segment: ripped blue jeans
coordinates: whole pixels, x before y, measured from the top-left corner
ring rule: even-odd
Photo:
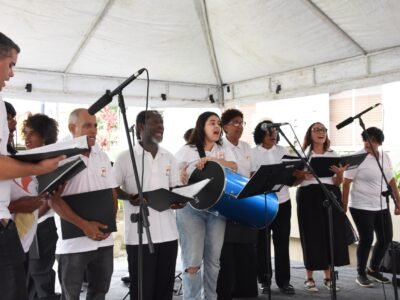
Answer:
[[[225,217],[221,216],[217,216],[208,212],[196,210],[189,205],[177,211],[177,223],[180,239],[182,263],[184,268],[183,277],[183,300],[201,300],[203,295],[206,300],[217,299],[216,287],[220,266],[220,256],[223,244],[226,222]],[[196,273],[189,273],[185,270],[192,267],[196,267],[200,270]]]

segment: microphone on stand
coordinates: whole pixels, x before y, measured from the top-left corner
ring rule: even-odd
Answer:
[[[350,124],[356,119],[360,117],[364,114],[378,106],[382,104],[380,103],[378,103],[366,109],[353,117],[350,117],[348,118],[336,125],[336,127],[338,130]]]
[[[109,91],[111,90],[106,90],[106,93],[102,96],[93,104],[89,107],[88,111],[90,115],[94,115],[99,111],[102,109],[111,102],[113,97],[118,94],[130,83],[142,74],[146,69],[142,68],[130,77],[123,82],[123,83],[111,92]]]
[[[282,126],[290,124],[286,122],[282,123],[262,123],[260,128],[261,128],[262,131],[268,131],[269,129],[276,128]]]

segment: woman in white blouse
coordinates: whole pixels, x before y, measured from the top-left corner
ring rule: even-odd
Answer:
[[[324,207],[323,203],[326,198],[316,179],[309,172],[303,172],[303,180],[297,192],[297,204],[299,228],[304,261],[306,269],[306,280],[304,284],[306,290],[317,293],[318,289],[313,278],[313,274],[314,270],[324,270],[324,280],[323,284],[327,289],[331,289],[330,258],[330,247],[327,209]],[[338,156],[334,151],[330,149],[330,141],[328,137],[326,128],[321,122],[315,122],[309,127],[304,138],[303,147],[308,159],[315,157],[333,157]],[[333,214],[334,248],[334,261],[336,266],[349,265],[349,258],[348,247],[345,237],[345,215],[333,206],[332,209]],[[327,189],[335,194],[337,201],[341,204],[341,195],[339,187],[342,182],[343,178],[344,167],[331,166],[330,170],[334,172],[335,175],[331,177],[321,177],[320,179]]]
[[[360,239],[357,248],[357,269],[358,275],[356,279],[357,284],[363,287],[372,287],[373,285],[370,278],[375,281],[383,283],[390,283],[389,279],[383,276],[379,271],[379,267],[386,251],[392,238],[393,233],[391,217],[385,198],[381,195],[382,189],[386,191],[386,186],[373,153],[377,153],[384,172],[393,192],[397,206],[394,211],[396,215],[400,215],[400,196],[394,176],[390,160],[387,154],[379,151],[379,147],[384,140],[384,135],[382,131],[375,127],[371,127],[362,133],[364,148],[360,153],[368,152],[367,156],[357,169],[349,170],[344,173],[343,196],[344,208],[346,212],[348,206],[358,231]],[[374,232],[377,240],[372,253],[368,268],[366,268],[369,254],[373,240]],[[352,185],[351,192],[351,198],[348,204],[350,185]],[[372,149],[369,143],[367,137],[367,133],[371,140]]]
[[[183,299],[201,299],[202,289],[204,287],[204,295],[205,299],[217,299],[216,287],[220,265],[220,256],[224,238],[226,218],[204,211],[194,210],[189,204],[185,207],[177,212],[177,223],[181,246],[182,254],[181,252],[183,266],[184,270],[183,281],[184,290]],[[203,169],[208,160],[215,161],[233,170],[237,169],[234,156],[230,150],[223,148],[220,141],[222,133],[219,116],[213,112],[204,112],[198,118],[194,129],[187,144],[180,149],[176,155],[177,160],[183,165],[187,165],[187,171],[189,175],[193,172],[195,168]],[[204,269],[202,273],[200,269],[201,265]]]
[[[217,286],[218,300],[228,300],[235,298],[257,297],[258,293],[257,278],[256,246],[258,230],[231,220],[227,220],[224,241],[220,259],[220,269]],[[245,123],[243,119],[243,113],[236,109],[226,109],[221,116],[222,127],[225,134],[223,138],[223,147],[231,150],[234,155],[238,166],[237,173],[247,178],[250,178],[251,168],[251,148],[249,144],[241,139]],[[236,211],[237,215],[242,212]]]

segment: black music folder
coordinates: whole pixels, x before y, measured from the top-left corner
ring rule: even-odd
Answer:
[[[170,208],[171,204],[181,204],[186,203],[194,199],[181,195],[168,190],[163,188],[161,188],[151,191],[143,192],[143,196],[147,201],[148,206],[160,212],[164,211]]]
[[[86,168],[85,164],[78,156],[77,158],[60,166],[53,172],[38,176],[36,178],[38,181],[38,190],[39,194],[46,192],[50,193],[58,188],[57,187],[70,179]]]
[[[348,170],[356,168],[363,162],[366,157],[368,153],[362,153],[360,154],[356,154],[346,155],[339,157],[312,157],[310,161],[310,165],[314,170],[318,177],[330,177],[334,176],[334,172],[328,169],[333,165],[339,166],[340,163],[343,166],[348,165]]]
[[[45,159],[53,158],[61,155],[65,155],[69,157],[85,152],[89,149],[86,136],[82,136],[71,140],[48,145],[28,150],[21,151],[9,156],[17,160],[35,163]]]
[[[81,217],[89,221],[96,221],[108,226],[108,228],[101,231],[108,233],[117,231],[115,215],[112,188],[95,191],[65,196],[63,196],[64,201],[71,207],[71,209]],[[85,236],[84,232],[80,228],[69,222],[61,218],[61,224],[62,238],[63,240]]]
[[[250,179],[248,183],[244,187],[236,197],[238,199],[244,198],[261,194],[273,192],[277,192],[285,185],[291,186],[295,180],[293,174],[295,170],[301,169],[305,166],[302,161],[297,159],[298,160],[286,161],[278,164],[262,165],[255,173]]]

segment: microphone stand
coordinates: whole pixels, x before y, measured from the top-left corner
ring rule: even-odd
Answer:
[[[136,185],[138,189],[139,200],[140,206],[138,214],[131,214],[131,222],[133,223],[138,222],[138,237],[139,241],[138,250],[138,299],[141,300],[143,299],[143,280],[142,276],[143,272],[143,241],[142,236],[144,227],[146,235],[148,241],[149,249],[150,253],[154,253],[154,246],[152,242],[149,227],[148,214],[149,216],[148,208],[146,202],[144,201],[142,187],[139,180],[139,174],[138,176],[137,166],[133,150],[132,142],[130,136],[128,123],[126,115],[126,111],[124,99],[121,90],[118,95],[118,102],[121,112],[123,118],[124,126],[128,142],[130,156],[134,173],[135,181]]]
[[[289,140],[282,130],[279,125],[277,128],[279,134],[281,134],[287,142],[291,148],[302,161],[312,174],[317,181],[323,192],[326,198],[323,203],[324,207],[327,209],[328,215],[329,232],[330,250],[330,260],[331,266],[330,265],[331,280],[331,299],[336,299],[336,282],[337,272],[335,271],[334,254],[334,240],[333,225],[333,221],[332,204],[340,211],[344,213],[342,208],[338,202],[334,193],[330,192],[326,187],[320,180],[311,166],[308,162],[305,157],[301,156],[301,155]]]
[[[391,196],[393,200],[395,199],[393,193],[392,189],[384,173],[383,168],[379,160],[378,154],[373,148],[371,139],[366,130],[365,125],[363,121],[361,116],[356,117],[359,119],[359,123],[367,139],[369,145],[372,151],[374,157],[377,163],[383,178],[385,182],[387,187],[387,191],[382,192],[382,197],[383,195],[386,199],[387,204],[387,208],[389,211],[389,196]],[[395,300],[398,300],[397,281],[396,270],[397,266],[396,261],[396,252],[394,248],[393,237],[390,243],[390,250],[392,257],[392,283],[394,288],[394,292]],[[395,207],[397,207],[397,205],[395,201],[394,202]],[[378,271],[379,273],[379,270],[375,270]]]
[[[268,296],[268,300],[271,300],[271,294],[272,274],[271,253],[271,231],[267,218],[268,207],[267,202],[268,202],[267,197],[268,192],[264,194],[265,214],[266,236],[265,234],[266,240],[266,244],[265,242],[266,250],[265,248],[266,252],[265,254],[266,258],[266,281],[267,287],[262,289],[262,294],[267,294]]]

